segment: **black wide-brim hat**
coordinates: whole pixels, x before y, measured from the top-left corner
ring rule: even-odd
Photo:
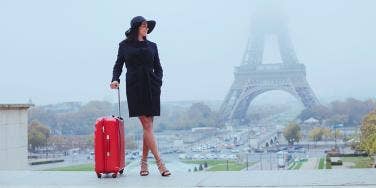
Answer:
[[[131,26],[125,33],[125,35],[128,35],[131,31],[133,29],[137,29],[142,23],[142,22],[146,21],[147,23],[148,29],[149,27],[147,34],[148,32],[148,34],[152,32],[156,24],[156,21],[154,20],[147,20],[143,17],[141,16],[137,16],[133,18],[132,19],[130,23],[130,27]]]

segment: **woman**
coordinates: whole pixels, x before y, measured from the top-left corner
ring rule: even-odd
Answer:
[[[127,69],[126,76],[126,90],[129,113],[129,117],[138,117],[143,127],[143,152],[140,164],[141,164],[140,176],[145,176],[149,174],[147,162],[147,157],[150,149],[155,158],[158,169],[162,176],[169,176],[171,173],[166,169],[165,165],[160,156],[154,136],[153,129],[153,122],[154,116],[160,116],[160,97],[163,73],[159,58],[158,51],[156,44],[147,40],[146,36],[154,29],[156,22],[153,20],[147,20],[141,16],[136,16],[130,21],[131,28],[126,31],[126,39],[119,43],[118,53],[116,62],[113,68],[113,77],[110,85],[112,89],[118,89],[120,82],[119,78],[122,72],[124,62]]]

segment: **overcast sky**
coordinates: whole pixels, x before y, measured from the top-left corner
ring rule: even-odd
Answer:
[[[250,34],[252,13],[260,2],[248,0],[224,1],[219,0],[165,1],[95,1],[91,0],[37,1],[0,0],[0,103],[26,103],[30,97],[36,105],[68,101],[111,100],[116,99],[115,91],[109,89],[109,85],[116,56],[118,44],[124,37],[124,32],[129,26],[130,19],[137,15],[156,20],[157,24],[149,39],[157,43],[164,74],[161,101],[223,99],[233,81],[234,66],[240,65],[246,45],[246,41]],[[376,96],[375,76],[376,64],[376,25],[376,1],[370,0],[304,0],[292,0],[283,2],[283,8],[289,18],[289,29],[299,62],[306,65],[308,80],[319,99],[330,99],[352,97],[364,99]],[[124,84],[126,68],[121,77]]]

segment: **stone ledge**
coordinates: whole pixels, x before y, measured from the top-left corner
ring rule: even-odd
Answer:
[[[0,104],[0,109],[26,109],[31,107],[35,105],[33,104]]]
[[[191,173],[187,172],[181,173],[177,172],[168,177],[163,177],[156,173],[152,173],[148,176],[142,177],[135,173],[127,173],[115,179],[110,177],[98,179],[94,172],[73,172],[51,171],[0,171],[0,187],[27,187],[31,185],[38,188],[49,187],[129,187],[317,187],[376,187],[376,169],[359,169],[337,170],[292,170],[268,171],[214,172],[199,172]]]

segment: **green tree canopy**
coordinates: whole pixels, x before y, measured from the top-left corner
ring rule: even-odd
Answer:
[[[34,152],[36,147],[45,146],[47,143],[47,139],[48,139],[50,135],[50,131],[49,128],[42,124],[38,121],[32,121],[30,125],[28,127],[28,142],[31,147],[31,148]]]
[[[294,122],[290,122],[284,130],[283,133],[284,136],[289,143],[292,144],[295,142],[299,142],[301,138],[300,126],[296,123]]]
[[[365,116],[362,122],[361,129],[361,148],[368,152],[371,156],[372,155],[376,154],[376,110],[366,115],[368,116]]]

